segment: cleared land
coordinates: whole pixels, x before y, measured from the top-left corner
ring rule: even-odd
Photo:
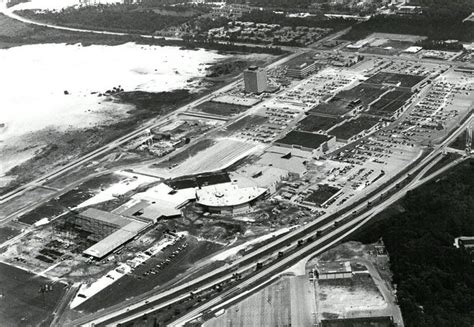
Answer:
[[[356,317],[358,312],[367,312],[367,310],[376,310],[385,309],[387,305],[384,300],[382,294],[380,293],[371,276],[367,274],[355,275],[350,279],[326,280],[318,282],[319,286],[319,293],[318,291],[320,313],[323,318],[350,317]]]
[[[225,168],[257,150],[260,146],[230,139],[224,138],[218,140],[215,144],[191,156],[186,154],[186,159],[176,166],[172,168],[167,166],[167,169],[156,169],[152,167],[142,169],[148,173],[155,174],[167,178],[172,178],[220,170]],[[136,170],[141,171],[141,169]]]
[[[248,115],[231,124],[226,127],[226,131],[229,132],[236,132],[241,131],[247,129],[253,129],[262,124],[266,122],[267,122],[268,118],[263,116],[253,115]]]
[[[283,278],[241,302],[227,309],[224,314],[205,323],[204,327],[243,326],[290,326],[292,313],[290,278]]]
[[[331,186],[325,185],[320,185],[318,189],[319,190],[315,190],[304,200],[313,203],[318,206],[322,204],[332,197],[335,194],[339,191],[339,189]]]
[[[173,165],[177,165],[189,158],[196,155],[198,153],[207,149],[216,143],[211,139],[205,139],[201,140],[187,148],[186,150],[182,151],[175,155],[172,156],[167,160],[151,166],[153,167],[161,168],[172,167]]]
[[[232,116],[246,111],[249,107],[233,104],[219,102],[207,101],[195,107],[196,110],[206,113],[215,115],[226,116]]]

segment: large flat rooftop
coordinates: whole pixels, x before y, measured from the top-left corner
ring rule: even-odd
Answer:
[[[252,187],[240,188],[236,185],[229,183],[223,184],[205,187],[196,191],[197,199],[197,203],[210,207],[230,207],[245,204],[256,199],[265,193],[268,189],[257,187]]]
[[[300,146],[306,148],[316,149],[320,147],[323,143],[329,141],[330,137],[326,135],[299,131],[292,131],[284,137],[276,141],[277,144],[286,144],[296,146]]]
[[[411,88],[415,86],[425,79],[425,77],[421,76],[405,74],[394,73],[390,72],[379,72],[371,77],[364,82],[368,84],[385,85],[392,85],[407,88]]]
[[[95,220],[114,225],[120,228],[121,227],[125,226],[130,223],[130,220],[120,215],[113,213],[93,208],[90,208],[79,214],[81,217]]]
[[[347,140],[351,138],[352,136],[357,135],[362,132],[370,129],[375,126],[379,122],[379,118],[375,118],[367,116],[359,117],[355,119],[347,121],[341,125],[338,126],[328,132],[329,134],[334,136],[338,139]]]
[[[83,251],[83,254],[95,257],[96,258],[102,258],[119,247],[123,244],[129,241],[149,225],[144,222],[133,220],[128,220],[129,223],[125,226],[119,229],[87,249]]]

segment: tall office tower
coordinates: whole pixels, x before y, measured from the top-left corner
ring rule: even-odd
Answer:
[[[244,77],[245,91],[249,93],[254,93],[259,94],[263,92],[267,89],[267,75],[265,70],[260,68],[256,66],[252,66],[244,71]]]

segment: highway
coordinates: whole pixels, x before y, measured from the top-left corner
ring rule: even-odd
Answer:
[[[241,75],[236,80],[211,93],[206,95],[167,114],[158,118],[154,118],[150,120],[137,129],[79,158],[46,174],[7,193],[0,196],[0,204],[4,203],[16,197],[33,188],[40,186],[49,181],[67,172],[86,164],[95,159],[120,146],[143,134],[146,131],[153,128],[164,126],[169,122],[170,118],[184,112],[190,108],[210,99],[215,95],[225,92],[234,87],[242,81]],[[269,68],[278,66],[298,55],[298,53],[293,53],[267,66]]]
[[[393,188],[399,183],[414,173],[417,173],[416,177],[407,185],[395,194],[352,220],[347,224],[335,229],[328,234],[311,243],[290,256],[285,258],[239,285],[238,288],[242,290],[265,280],[275,275],[275,273],[295,263],[307,254],[317,255],[341,241],[346,237],[360,228],[376,215],[405,196],[407,192],[416,188],[438,176],[463,161],[468,157],[460,158],[427,177],[424,177],[425,173],[438,161],[430,162],[440,155],[446,146],[450,144],[456,137],[460,135],[469,124],[471,117],[442,143],[435,150],[403,176],[382,191],[385,192]],[[171,326],[182,326],[186,323],[196,318],[203,312],[210,309],[221,301],[225,294],[198,307],[172,323]],[[348,213],[341,216],[339,220],[349,218],[351,214]],[[323,230],[331,228],[332,224],[328,224],[321,228]],[[380,195],[376,195],[368,201],[373,201]],[[422,170],[417,172],[423,165],[427,165]],[[121,320],[122,323],[131,320]],[[232,290],[227,293],[234,292]]]
[[[166,305],[179,301],[189,296],[188,292],[195,289],[200,290],[207,289],[223,281],[231,279],[234,273],[247,270],[269,253],[277,253],[300,240],[304,240],[315,234],[315,229],[324,230],[333,226],[335,221],[339,221],[341,225],[336,228],[328,234],[291,255],[263,270],[257,275],[239,285],[239,288],[245,287],[254,283],[264,277],[267,278],[276,271],[302,257],[306,252],[311,251],[317,253],[336,243],[361,227],[377,214],[390,205],[401,199],[408,191],[421,185],[431,179],[421,177],[431,168],[431,164],[454,139],[463,132],[470,122],[470,117],[430,153],[417,164],[402,175],[380,190],[374,195],[370,196],[363,202],[354,207],[351,211],[340,215],[334,214],[322,216],[305,226],[291,232],[231,263],[193,280],[168,290],[128,303],[124,303],[122,308],[113,307],[73,322],[76,325],[107,324],[118,321],[131,321],[130,317],[137,317],[166,306],[160,302],[166,300]],[[381,199],[381,194],[387,194],[407,179],[412,177],[416,172],[416,177],[408,184],[389,197],[368,210],[364,211],[367,207],[367,202],[375,203]],[[353,218],[353,212],[363,212],[359,215]],[[204,304],[205,308],[199,311],[205,311],[208,305]],[[349,222],[342,222],[349,218]],[[170,300],[173,295],[177,297]]]
[[[267,266],[253,276],[241,282],[237,287],[242,290],[262,282],[298,260],[303,256],[310,253],[318,254],[332,246],[363,226],[373,217],[388,206],[401,199],[408,191],[417,187],[437,176],[422,177],[437,161],[444,148],[469,125],[469,119],[424,158],[407,172],[388,185],[384,186],[374,195],[369,195],[367,199],[346,213],[326,214],[316,219],[312,222],[248,254],[232,263],[199,277],[192,281],[161,292],[155,291],[132,300],[79,319],[71,323],[71,325],[113,324],[127,322],[146,313],[152,312],[189,297],[189,290],[199,289],[203,290],[230,279],[235,272],[246,271],[253,268],[257,262],[270,253],[276,253],[280,250],[287,249],[290,244],[295,244],[300,240],[305,240],[309,237],[314,235],[316,230],[330,230],[330,232],[312,242],[307,243],[295,252]],[[139,136],[147,130],[155,127],[159,127],[167,123],[170,117],[186,110],[190,107],[207,100],[217,93],[223,92],[241,82],[241,78],[219,89],[156,120],[152,119],[136,130],[118,139],[24,185],[0,197],[0,204],[12,199],[32,188],[40,186],[49,181],[96,158],[101,156]],[[12,18],[30,24],[71,31],[103,34],[110,35],[135,35],[133,34],[70,28],[40,23],[29,20],[15,14],[8,9],[3,13]],[[188,313],[176,321],[173,325],[179,326],[193,319],[204,311],[209,309],[222,301],[223,294]],[[413,177],[416,173],[415,178],[388,198],[381,199],[380,194],[387,194],[393,191],[401,183]],[[445,171],[461,161],[456,161],[441,169],[440,173]],[[270,65],[280,65],[291,57],[286,57]],[[367,202],[378,203],[367,210]],[[139,35],[145,38],[152,38],[152,35]],[[341,223],[334,229],[334,221]]]

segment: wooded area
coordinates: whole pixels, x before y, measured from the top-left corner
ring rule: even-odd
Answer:
[[[397,213],[367,229],[360,238],[363,242],[372,242],[382,237],[390,255],[391,267],[398,290],[398,297],[406,327],[430,327],[435,326],[472,327],[474,323],[474,265],[468,253],[453,246],[454,238],[461,236],[474,236],[474,160],[472,159],[448,174],[442,180],[431,182],[411,192],[400,203],[406,211]]]

